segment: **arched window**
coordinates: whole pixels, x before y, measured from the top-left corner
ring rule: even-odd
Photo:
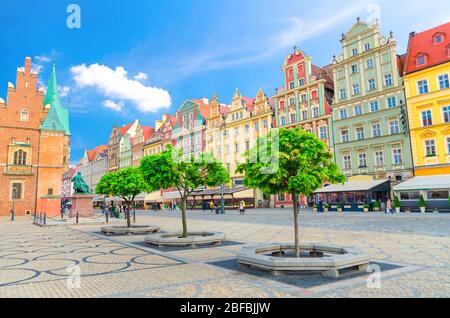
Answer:
[[[20,114],[20,121],[25,122],[27,122],[29,119],[29,113],[27,109],[23,109]]]
[[[26,165],[26,160],[27,154],[26,152],[22,150],[19,150],[14,152],[14,159],[13,164],[16,165]]]

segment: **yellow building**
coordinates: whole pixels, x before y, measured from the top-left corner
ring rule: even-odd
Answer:
[[[405,92],[407,101],[408,115],[415,175],[422,176],[450,174],[450,87],[449,83],[450,71],[450,22],[426,31],[418,33],[412,32],[410,35],[404,73]]]

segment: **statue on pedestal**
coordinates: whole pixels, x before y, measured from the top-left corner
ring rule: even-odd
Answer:
[[[72,178],[71,182],[73,183],[74,193],[75,194],[91,194],[91,192],[88,185],[87,184],[84,180],[80,172],[79,172]]]

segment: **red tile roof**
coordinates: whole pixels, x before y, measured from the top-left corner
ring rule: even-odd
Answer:
[[[148,139],[152,137],[155,131],[156,130],[152,127],[146,126],[142,126],[143,132],[144,142],[148,140]]]
[[[118,128],[119,133],[122,135],[124,135],[131,127],[134,123],[135,122],[131,123],[122,127]]]
[[[255,98],[254,100],[254,98],[244,97],[243,95],[242,99],[244,102],[246,106],[246,110],[250,112],[253,111],[254,107]]]
[[[88,149],[87,153],[89,161],[91,161],[95,160],[98,154],[107,151],[107,146],[105,145],[102,145],[98,146],[90,151]]]
[[[220,105],[220,106],[219,110],[221,114],[226,115],[224,116],[228,115],[228,113],[230,109],[228,106],[224,105]]]
[[[445,62],[450,61],[450,57],[448,52],[448,48],[450,44],[450,22],[419,33],[411,32],[409,38],[407,55],[404,73],[407,74],[444,63]],[[426,63],[423,65],[417,65],[416,62],[417,56],[423,53],[426,57]],[[435,44],[434,37],[437,33],[443,33],[442,43]]]

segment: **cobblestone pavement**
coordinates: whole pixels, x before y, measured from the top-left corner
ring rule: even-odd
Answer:
[[[189,212],[188,227],[193,230],[212,230],[225,232],[228,240],[225,245],[192,249],[170,248],[154,248],[144,243],[143,236],[117,236],[107,237],[101,234],[99,225],[60,226],[43,228],[31,224],[31,219],[18,217],[14,223],[5,218],[0,218],[0,297],[251,297],[450,297],[450,260],[448,231],[450,215],[419,215],[349,214],[341,215],[304,213],[301,217],[301,241],[329,243],[356,247],[369,254],[373,262],[381,264],[381,288],[368,288],[366,282],[369,274],[345,276],[338,280],[324,279],[318,275],[298,275],[275,277],[256,271],[243,270],[236,266],[235,255],[246,244],[265,242],[290,242],[293,238],[289,210],[249,210],[247,215],[243,216],[230,212],[225,215],[205,215],[200,212]],[[174,211],[137,215],[138,223],[160,225],[163,231],[180,230],[181,222]],[[79,269],[80,281],[76,276]]]

